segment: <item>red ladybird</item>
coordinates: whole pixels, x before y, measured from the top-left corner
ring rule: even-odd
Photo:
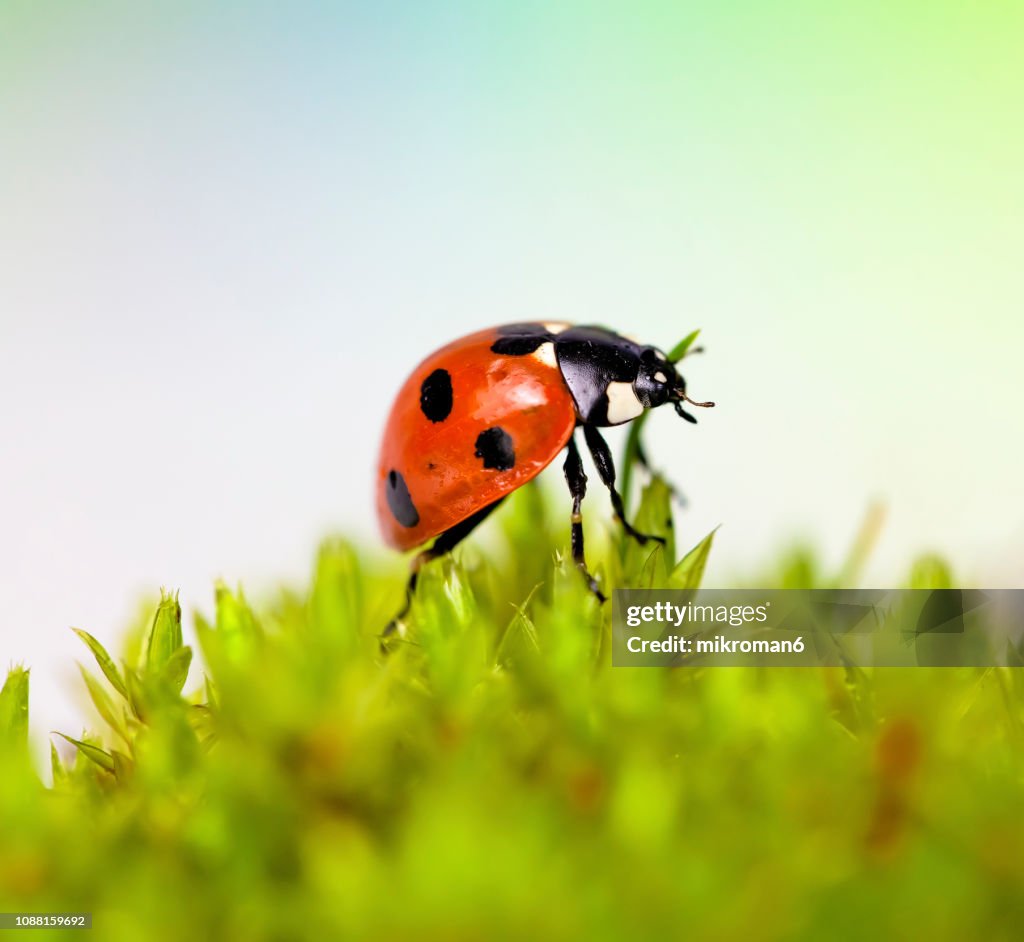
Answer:
[[[587,481],[572,432],[580,426],[600,476],[609,490],[615,513],[629,534],[642,542],[655,537],[637,532],[625,521],[611,454],[598,428],[626,423],[647,410],[671,401],[681,417],[696,421],[681,405],[712,406],[688,399],[684,380],[661,350],[636,343],[604,328],[556,323],[520,323],[484,330],[456,340],[431,355],[416,368],[397,395],[385,429],[379,460],[376,501],[383,538],[396,549],[409,550],[437,537],[432,545],[414,558],[405,607],[388,630],[406,613],[421,565],[448,552],[495,508],[504,497],[539,474],[566,447],[565,474],[572,498],[572,554],[595,596],[605,599],[585,565],[580,507]]]

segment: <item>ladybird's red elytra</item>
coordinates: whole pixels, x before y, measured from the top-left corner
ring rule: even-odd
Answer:
[[[470,334],[437,350],[416,367],[397,394],[384,430],[377,471],[376,506],[383,538],[397,550],[410,550],[436,537],[434,544],[415,558],[402,617],[408,608],[421,564],[448,551],[477,525],[504,497],[535,477],[566,448],[565,476],[573,499],[572,546],[574,559],[595,595],[604,598],[585,566],[579,508],[587,482],[572,434],[580,426],[602,482],[609,490],[615,512],[628,534],[642,541],[652,538],[636,531],[625,521],[611,454],[598,429],[631,421],[645,410],[670,402],[682,417],[695,421],[682,404],[709,406],[714,403],[695,403],[686,394],[685,382],[663,352],[600,327],[546,322],[528,322],[500,326]]]
[[[406,551],[422,544],[523,485],[542,471],[563,450],[576,422],[573,400],[553,361],[549,366],[533,355],[498,355],[490,349],[500,337],[494,329],[473,334],[438,350],[414,370],[397,395],[385,429],[378,467],[377,508],[382,534],[391,546]],[[395,500],[392,472],[405,484],[401,500]],[[396,502],[405,509],[397,515],[393,510]]]

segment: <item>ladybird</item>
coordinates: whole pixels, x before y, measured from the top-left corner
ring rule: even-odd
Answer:
[[[573,559],[595,597],[606,599],[586,566],[580,506],[588,483],[573,433],[579,427],[601,480],[608,489],[615,514],[629,536],[641,542],[662,538],[639,532],[626,521],[611,453],[599,429],[632,421],[645,411],[670,402],[681,417],[696,422],[683,403],[707,408],[715,404],[691,400],[673,362],[659,348],[640,344],[603,327],[534,322],[503,325],[464,336],[429,355],[413,372],[398,393],[385,426],[376,480],[376,507],[384,540],[398,550],[410,550],[433,540],[412,562],[404,607],[384,631],[389,634],[409,610],[420,568],[427,562],[449,552],[494,510],[507,495],[535,477],[565,449],[564,473],[572,500],[571,541]]]

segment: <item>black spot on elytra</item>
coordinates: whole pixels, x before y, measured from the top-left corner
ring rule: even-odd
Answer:
[[[522,336],[501,338],[492,344],[491,351],[497,354],[511,356],[524,356],[532,353],[550,339],[544,336]]]
[[[491,345],[491,351],[498,354],[512,356],[523,356],[534,352],[543,344],[554,339],[554,335],[549,332],[542,323],[530,323],[507,324],[498,328],[499,339]]]
[[[512,438],[502,427],[491,427],[480,433],[475,442],[475,456],[483,460],[483,466],[488,469],[503,471],[512,469],[516,463]]]
[[[398,471],[392,469],[388,474],[385,486],[385,494],[388,506],[396,520],[403,526],[409,528],[415,527],[419,522],[419,514],[413,502],[404,478]]]
[[[420,402],[421,409],[426,418],[433,423],[443,422],[451,412],[453,404],[453,395],[451,377],[447,370],[438,368],[426,377],[421,385]]]

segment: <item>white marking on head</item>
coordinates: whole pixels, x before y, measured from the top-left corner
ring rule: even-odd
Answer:
[[[664,383],[667,382],[667,376],[663,372],[659,371],[654,374],[654,380],[660,383]]]
[[[553,342],[545,342],[538,347],[530,356],[546,366],[553,368],[557,368],[557,362]]]
[[[543,325],[546,330],[551,334],[556,335],[568,329],[571,325],[566,322],[544,322]]]
[[[654,352],[656,358],[664,362],[667,361],[667,357],[661,350],[655,349]]]
[[[606,390],[607,408],[607,420],[610,425],[616,425],[621,424],[637,417],[644,411],[644,407],[637,397],[631,383],[625,382],[610,382]]]

